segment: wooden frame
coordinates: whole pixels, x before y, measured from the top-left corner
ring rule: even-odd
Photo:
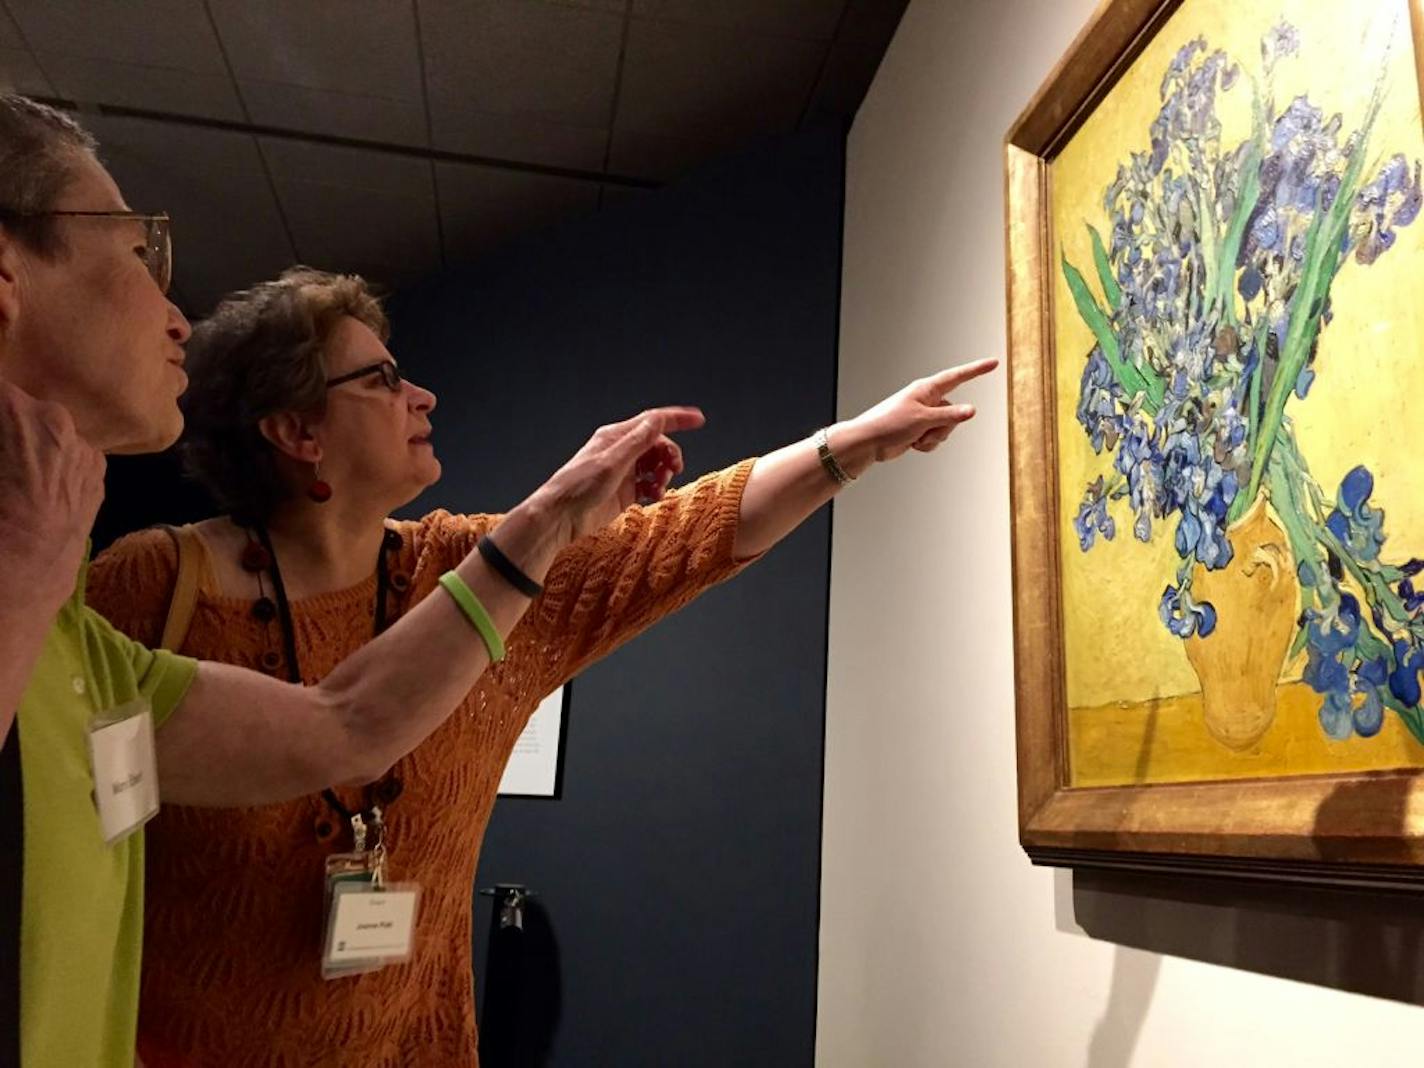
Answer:
[[[1006,252],[1010,362],[1009,410],[1020,841],[1035,864],[1222,874],[1299,882],[1424,890],[1424,769],[1322,776],[1119,787],[1070,788],[1058,527],[1059,501],[1052,317],[1053,281],[1049,186],[1050,164],[1065,143],[1182,0],[1106,0],[1005,137]],[[1424,93],[1424,0],[1409,0],[1416,60]]]

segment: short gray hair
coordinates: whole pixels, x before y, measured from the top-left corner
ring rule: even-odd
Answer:
[[[97,152],[97,144],[93,137],[70,117],[53,108],[15,94],[0,92],[0,223],[28,247],[43,255],[54,254],[60,247],[53,219],[22,217],[49,210],[74,177],[76,158]]]

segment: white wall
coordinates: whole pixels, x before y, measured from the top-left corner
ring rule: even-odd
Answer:
[[[1016,841],[1006,408],[1003,377],[970,393],[981,415],[931,458],[915,456],[878,472],[836,502],[834,533],[817,1062],[824,1066],[1009,1065],[1418,1065],[1424,1062],[1424,1009],[1260,973],[1323,975],[1335,985],[1369,989],[1381,967],[1418,976],[1420,904],[1362,933],[1350,916],[1304,920],[1289,896],[1181,907],[1077,889],[1078,908],[1128,919],[1138,945],[1171,944],[1246,966],[1226,967],[1115,946],[1072,929],[1073,890],[1067,877],[1030,866]],[[1095,7],[1087,0],[913,0],[850,136],[839,400],[841,415],[852,414],[910,378],[945,364],[1005,350],[1000,142],[1006,130]],[[1361,937],[1380,944],[1362,955]]]

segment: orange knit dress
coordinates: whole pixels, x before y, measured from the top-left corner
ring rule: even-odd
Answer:
[[[316,827],[332,817],[320,795],[258,809],[165,808],[149,825],[140,1050],[149,1066],[447,1066],[477,1063],[471,939],[473,884],[483,837],[505,763],[538,701],[591,663],[745,565],[732,559],[742,495],[752,460],[675,491],[654,506],[629,509],[604,531],[575,543],[558,556],[539,597],[507,639],[507,659],[487,671],[459,708],[423,744],[396,765],[404,789],[387,814],[388,878],[423,886],[413,960],[363,976],[326,981],[320,976],[325,858],[351,848],[349,831],[323,842]],[[89,602],[125,633],[150,646],[159,642],[176,575],[176,552],[166,532],[152,529],[124,537],[92,563]],[[292,602],[299,663],[310,685],[371,638],[375,576],[358,586]],[[252,617],[253,597],[220,597],[206,575],[182,653],[259,669],[263,653],[282,648],[277,624]],[[499,517],[434,512],[417,521],[390,522],[404,540],[394,567],[412,578],[397,615],[436,587],[439,576],[462,560]],[[352,811],[360,809],[360,790],[337,788],[342,801]]]

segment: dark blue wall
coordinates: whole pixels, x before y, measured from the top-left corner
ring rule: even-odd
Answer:
[[[478,885],[517,881],[536,889],[558,953],[561,1013],[550,1063],[562,1065],[811,1065],[814,1046],[829,528],[824,510],[755,567],[585,672],[573,686],[562,801],[501,799],[486,838]],[[690,475],[713,469],[801,437],[833,418],[844,144],[839,129],[823,129],[768,144],[686,181],[507,249],[476,267],[450,274],[393,302],[394,347],[408,371],[442,398],[433,418],[445,478],[410,509],[503,510],[523,498],[601,423],[658,403],[698,403],[710,425],[684,441]],[[482,898],[476,913],[476,970],[483,970],[490,904]]]

